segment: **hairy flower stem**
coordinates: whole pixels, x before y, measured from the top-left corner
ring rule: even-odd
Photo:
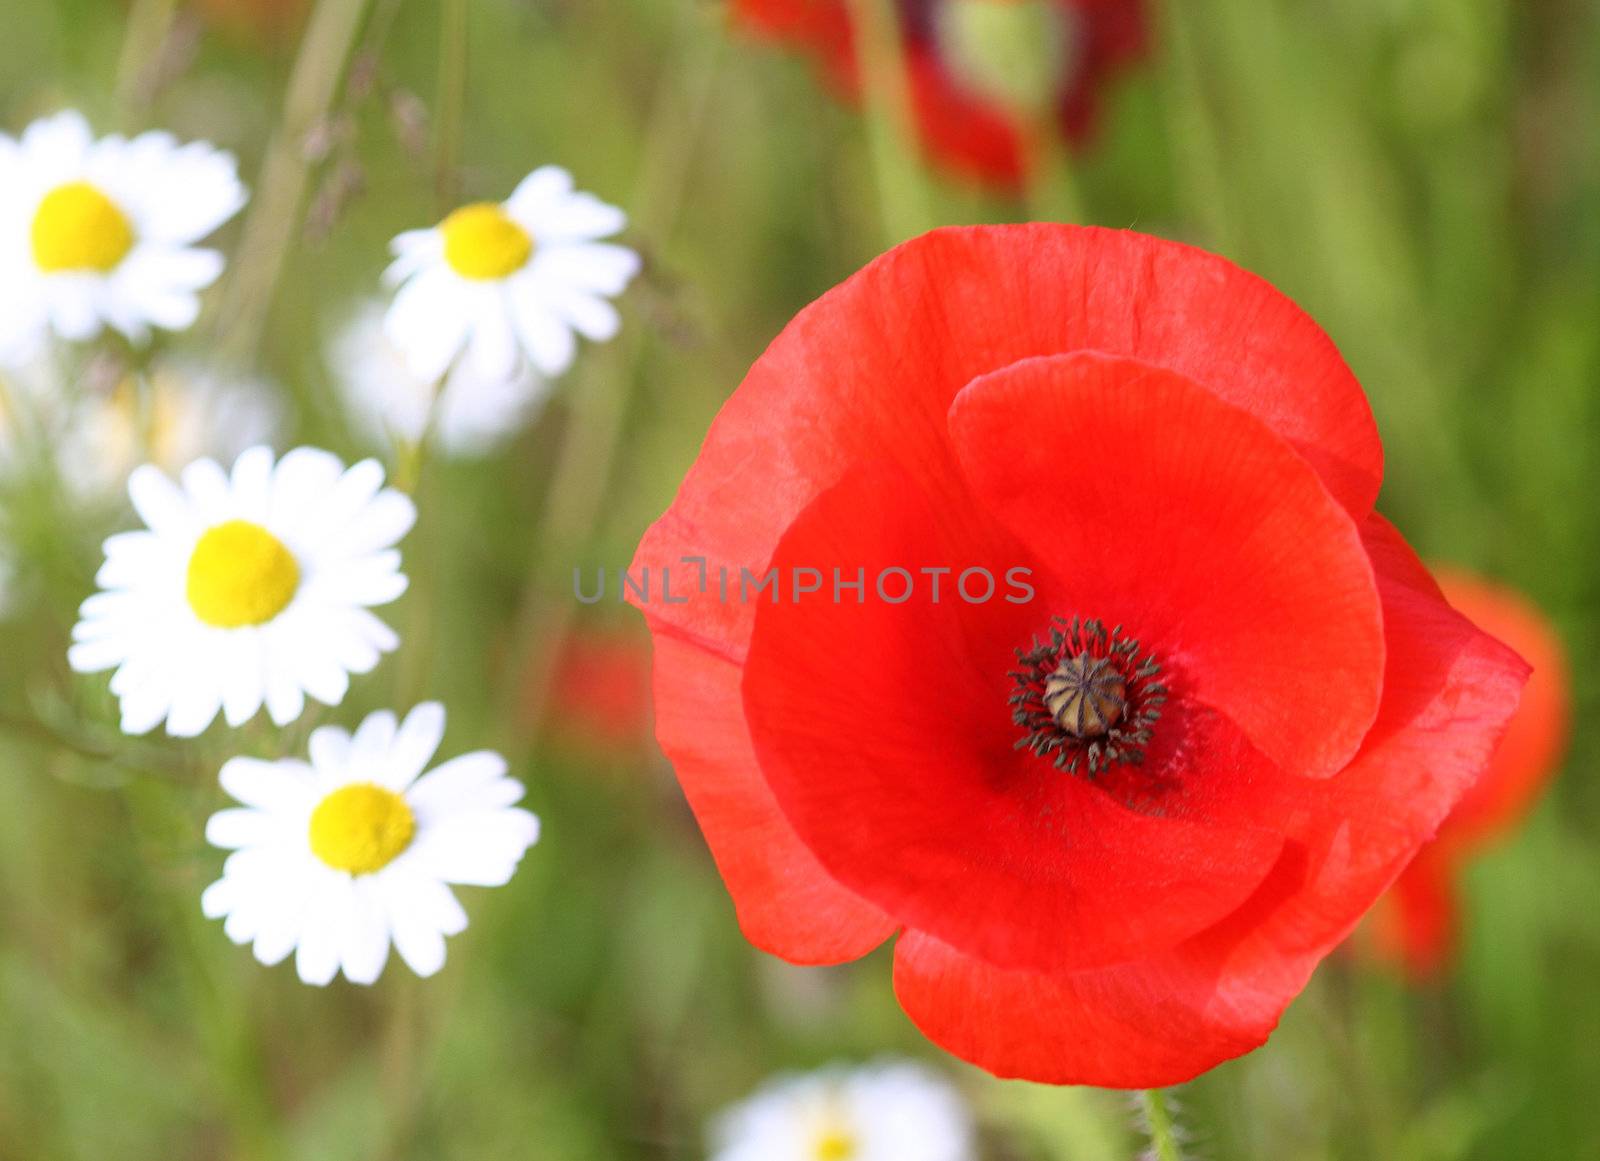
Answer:
[[[1151,1141],[1151,1150],[1149,1157],[1154,1161],[1182,1161],[1179,1131],[1166,1093],[1159,1089],[1150,1089],[1140,1092],[1139,1103],[1146,1129]]]
[[[243,238],[217,323],[229,355],[249,359],[259,344],[282,270],[301,220],[315,154],[312,143],[328,118],[372,0],[318,0],[290,76],[281,122],[268,147],[265,163],[245,224]]]
[[[935,224],[928,191],[917,154],[916,133],[910,97],[899,16],[893,0],[847,0],[856,34],[863,84],[867,126],[886,239],[891,246],[925,231]]]

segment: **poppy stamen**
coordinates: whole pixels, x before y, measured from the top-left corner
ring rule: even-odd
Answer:
[[[1091,778],[1115,763],[1140,764],[1168,689],[1156,680],[1161,666],[1142,652],[1138,641],[1124,636],[1120,625],[1108,632],[1101,621],[1057,618],[1051,626],[1047,642],[1035,638],[1030,649],[1016,651],[1022,668],[1011,673],[1017,687],[1009,698],[1014,723],[1026,731],[1015,746],[1051,759],[1057,768],[1075,774],[1083,764]]]

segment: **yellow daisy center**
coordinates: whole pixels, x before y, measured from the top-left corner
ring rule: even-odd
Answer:
[[[357,875],[374,873],[390,863],[410,845],[416,830],[415,817],[402,795],[371,783],[355,783],[343,787],[324,798],[312,813],[309,829],[310,845],[314,854],[330,867]]]
[[[857,1156],[859,1148],[856,1137],[847,1130],[840,1128],[832,1128],[823,1133],[814,1143],[812,1153],[814,1161],[850,1161]]]
[[[262,526],[243,520],[231,520],[208,529],[199,539],[188,562],[186,594],[191,607],[202,622],[222,629],[264,624],[274,618],[288,606],[300,585],[300,564],[283,542]]]
[[[70,272],[109,272],[119,265],[134,245],[135,236],[132,222],[118,205],[91,183],[75,181],[54,188],[43,198],[35,214],[31,229],[32,250],[37,267],[47,273]]]
[[[447,262],[462,277],[478,280],[494,280],[507,277],[527,264],[534,250],[534,240],[527,230],[510,218],[500,206],[492,203],[477,203],[454,210],[441,225]]]

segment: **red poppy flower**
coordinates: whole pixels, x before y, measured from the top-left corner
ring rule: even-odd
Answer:
[[[1521,596],[1504,587],[1451,569],[1437,573],[1445,596],[1459,612],[1521,653],[1534,668],[1508,729],[1484,775],[1465,794],[1428,845],[1399,878],[1386,899],[1377,931],[1382,949],[1422,979],[1441,971],[1452,950],[1459,924],[1453,886],[1457,871],[1476,853],[1513,829],[1523,819],[1560,763],[1568,739],[1571,713],[1568,671],[1561,642],[1542,614]]]
[[[1382,452],[1365,396],[1327,337],[1283,295],[1225,261],[1181,245],[1122,231],[1032,225],[938,230],[890,252],[800,314],[766,352],[722,411],[673,505],[644,538],[632,574],[649,568],[659,587],[639,603],[654,631],[657,728],[754,944],[795,963],[858,958],[899,930],[894,977],[901,1004],[930,1038],[1002,1076],[1127,1087],[1175,1083],[1262,1043],[1308,975],[1407,863],[1486,762],[1526,677],[1522,661],[1451,609],[1401,537],[1374,512]]]
[[[553,719],[562,732],[598,750],[636,747],[646,735],[649,719],[649,657],[642,643],[630,634],[581,628],[569,635],[558,656],[551,691]]]
[[[1002,187],[1017,187],[1026,173],[1029,149],[1015,113],[976,84],[954,50],[950,22],[942,18],[954,3],[974,0],[897,0],[907,65],[909,94],[925,149],[931,158],[953,170]],[[1102,93],[1113,75],[1145,51],[1146,27],[1141,0],[1049,0],[1060,10],[1056,31],[1059,50],[1051,104],[1061,131],[1069,143],[1081,144],[1092,132]],[[813,55],[827,78],[852,99],[860,88],[848,0],[734,0],[735,17],[758,34],[800,46]]]

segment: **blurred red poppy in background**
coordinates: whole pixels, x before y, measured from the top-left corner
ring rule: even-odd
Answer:
[[[636,633],[580,626],[568,636],[558,655],[550,693],[553,727],[569,738],[595,749],[624,750],[637,747],[646,736],[650,720],[649,674],[650,661],[645,642]]]
[[[925,151],[932,159],[956,171],[1002,187],[1016,187],[1025,178],[1035,146],[1029,145],[1034,106],[1073,146],[1083,143],[1092,131],[1105,87],[1113,76],[1145,51],[1147,30],[1140,0],[896,0],[910,97]],[[856,42],[848,0],[734,0],[735,14],[744,26],[771,38],[796,45],[812,54],[827,78],[853,99],[860,90]]]
[[[1002,1076],[1129,1087],[1174,1084],[1262,1043],[1312,970],[1388,886],[1483,768],[1518,699],[1526,664],[1449,607],[1417,557],[1372,508],[1382,477],[1382,448],[1364,394],[1326,335],[1278,291],[1226,261],[1188,247],[1123,231],[1032,225],[939,230],[894,250],[802,312],[766,351],[722,411],[671,508],[644,537],[633,570],[673,570],[671,594],[634,595],[654,631],[657,728],[754,944],[796,963],[834,963],[859,957],[897,932],[895,987],[906,1012],[939,1045]],[[697,586],[684,558],[704,559],[710,583]],[[748,593],[744,573],[776,586]]]
[[[1437,838],[1426,846],[1396,882],[1377,915],[1378,946],[1420,978],[1432,977],[1444,967],[1455,945],[1459,923],[1454,881],[1459,871],[1474,855],[1514,829],[1525,817],[1560,764],[1569,738],[1571,710],[1568,667],[1561,643],[1545,617],[1521,595],[1505,587],[1454,569],[1435,570],[1448,602],[1477,625],[1517,650],[1534,667],[1516,713],[1485,774],[1469,789],[1440,828]]]

